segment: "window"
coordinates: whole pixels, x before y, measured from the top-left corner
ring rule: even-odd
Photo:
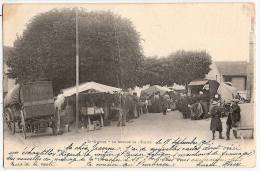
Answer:
[[[227,76],[223,76],[224,80],[224,82],[232,82],[232,77]]]

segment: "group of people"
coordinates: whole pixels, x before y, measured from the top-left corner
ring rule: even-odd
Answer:
[[[138,98],[136,93],[133,94],[134,100],[134,111],[132,111],[133,115],[134,118],[138,118],[143,112],[143,107],[147,109],[147,110],[151,110],[151,107],[159,111],[157,112],[162,112],[163,115],[166,115],[169,104],[170,97],[168,94],[162,95],[161,96],[159,92],[154,94],[149,100],[153,101],[152,102],[150,107],[149,103],[147,98],[144,102],[144,105],[140,105],[140,99]],[[210,108],[208,113],[211,117],[210,129],[212,132],[212,138],[214,141],[215,137],[215,132],[219,132],[219,138],[222,139],[224,138],[222,134],[223,130],[221,119],[223,110],[222,112],[218,98],[219,97],[215,97],[210,103]],[[235,128],[239,126],[240,118],[240,108],[238,104],[238,100],[234,99],[230,106],[231,108],[226,121],[226,139],[229,140],[230,138],[230,132],[232,128]],[[120,94],[118,97],[120,104],[119,114],[118,121],[118,126],[125,126],[131,112],[130,111],[129,100],[130,100],[128,96],[124,94]],[[235,138],[237,138],[237,134],[236,130],[233,129],[233,133]],[[183,101],[188,98],[182,98]],[[189,103],[187,100],[187,105],[189,105]],[[200,106],[201,110],[202,112],[202,106]],[[185,106],[181,106],[182,108]],[[182,110],[182,112],[186,112],[184,111]],[[201,98],[200,101],[201,103]]]
[[[185,119],[190,118],[193,120],[197,120],[207,118],[208,116],[209,100],[207,96],[203,94],[194,95],[188,96],[187,95],[182,93],[178,98],[177,100],[177,104],[176,105],[178,110],[183,114],[183,118]]]
[[[210,110],[211,118],[210,129],[212,132],[212,138],[214,141],[215,137],[215,133],[216,131],[219,132],[219,139],[224,139],[222,135],[223,127],[222,129],[221,114],[220,105],[217,101],[213,101],[212,104],[212,106]],[[240,112],[240,108],[237,100],[234,100],[232,104],[231,102],[231,110],[228,114],[228,116],[226,122],[226,139],[229,140],[230,140],[230,132],[232,128],[235,128],[239,126],[240,119],[241,117]],[[233,133],[235,138],[237,138],[237,134],[236,130],[233,129]]]
[[[215,139],[215,132],[219,132],[219,139],[223,139],[222,133],[223,129],[222,125],[221,118],[223,115],[223,107],[221,107],[220,100],[220,95],[216,93],[215,97],[211,98],[200,92],[198,95],[188,96],[185,94],[180,94],[177,101],[177,109],[183,114],[183,118],[190,118],[193,120],[202,119],[206,118],[211,117],[210,129],[212,132],[212,139]],[[240,122],[241,115],[240,114],[240,108],[238,104],[239,100],[239,93],[233,100],[229,107],[230,110],[227,112],[226,129],[226,139],[229,140],[230,138],[230,132],[233,127],[233,133],[235,138],[237,138],[237,132],[234,128],[238,127]]]
[[[132,96],[127,95],[127,93],[119,94],[118,97],[119,100],[117,106],[121,106],[118,109],[119,116],[118,119],[118,126],[125,126],[126,122],[131,119],[134,118],[138,118],[141,114],[150,113],[154,113],[152,112],[158,113],[162,112],[163,115],[166,115],[168,107],[169,109],[170,107],[170,103],[171,99],[169,94],[165,94],[161,95],[159,91],[150,96],[143,99],[141,99],[136,95],[138,94],[134,92]]]
[[[167,92],[163,94],[162,95],[159,91],[149,96],[147,96],[143,99],[144,103],[144,108],[146,108],[146,111],[150,113],[158,113],[162,112],[164,116],[165,114],[166,116],[167,109],[171,109],[172,108],[171,105],[173,101],[173,99]]]
[[[131,120],[129,119],[137,118],[143,113],[142,106],[141,107],[139,96],[138,98],[137,93],[134,92],[132,96],[128,93],[122,93],[117,95],[117,101],[115,104],[116,107],[117,105],[118,117],[118,122],[117,126],[125,126],[127,121]],[[115,110],[115,107],[114,108]]]

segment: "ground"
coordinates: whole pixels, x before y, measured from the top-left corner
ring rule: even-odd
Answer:
[[[13,135],[10,134],[6,127],[4,129],[4,144],[12,145],[10,144],[20,145],[25,146],[23,145],[54,144],[58,144],[71,141],[77,142],[81,142],[87,140],[118,140],[123,139],[128,140],[137,139],[150,140],[162,138],[164,139],[168,138],[185,137],[189,138],[196,137],[200,139],[211,140],[213,135],[209,129],[210,125],[210,119],[201,120],[197,120],[183,119],[182,114],[178,111],[172,111],[167,113],[167,115],[163,115],[160,113],[155,113],[143,114],[138,118],[131,121],[127,123],[125,127],[117,127],[116,122],[112,122],[112,126],[106,126],[100,130],[92,131],[88,131],[85,129],[80,129],[77,133],[73,130],[65,133],[61,135],[55,136],[50,135],[51,131],[49,130],[46,131],[45,135],[29,137],[25,140],[20,133]],[[233,144],[240,143],[245,144],[249,146],[255,143],[253,139],[247,139],[243,140],[239,139],[235,139],[231,133],[231,140],[229,141],[222,139],[223,140],[218,139],[218,133],[216,133],[216,138],[215,142],[222,143],[228,143]],[[225,138],[225,133],[226,123],[225,125],[226,118],[222,118],[223,131],[223,135]]]
[[[20,132],[12,136],[5,127],[4,132],[4,148],[5,166],[9,167],[14,166],[28,166],[18,160],[17,156],[29,153],[33,150],[33,153],[25,156],[37,157],[34,154],[36,148],[36,152],[40,152],[44,149],[47,150],[55,150],[59,153],[66,149],[71,149],[72,147],[80,147],[86,142],[87,146],[86,151],[90,149],[94,149],[95,140],[102,142],[99,148],[102,147],[115,147],[120,150],[131,148],[131,153],[126,153],[127,158],[137,152],[139,154],[141,147],[148,148],[160,140],[164,143],[173,138],[173,140],[187,138],[186,142],[195,138],[196,136],[196,142],[208,142],[212,148],[217,147],[221,149],[216,153],[223,154],[229,150],[230,156],[225,155],[225,160],[217,166],[221,166],[227,162],[230,164],[224,167],[236,167],[236,165],[241,166],[253,167],[255,162],[255,157],[254,153],[255,149],[255,143],[254,139],[235,139],[232,134],[231,139],[232,140],[218,139],[218,134],[216,134],[216,140],[211,141],[212,137],[211,131],[209,130],[210,124],[210,119],[200,120],[183,119],[182,114],[178,111],[172,111],[163,116],[162,113],[154,113],[144,114],[128,123],[123,127],[117,127],[117,122],[112,122],[112,126],[106,126],[100,130],[92,131],[88,131],[85,129],[80,129],[77,133],[75,130],[56,136],[51,135],[51,129],[48,129],[44,135],[38,136],[31,136],[26,139],[25,140]],[[173,165],[177,167],[186,167],[197,166],[199,159],[206,165],[212,163],[213,160],[220,160],[221,155],[214,159],[215,155],[208,156],[204,160],[204,156],[196,155],[196,159],[193,163],[177,162]],[[193,145],[186,144],[186,150],[175,152],[181,155],[185,153],[193,153],[188,149],[197,147]],[[94,150],[94,152],[91,152],[91,156],[100,156],[104,155],[102,148],[101,151]],[[226,118],[222,118],[223,131],[223,135],[225,135],[225,124]],[[86,163],[83,161],[82,165],[75,163],[74,167],[86,167]],[[73,150],[64,154],[76,155]],[[59,166],[64,167],[72,167],[72,165],[64,165],[66,162]],[[53,165],[47,162],[43,166],[51,166]],[[239,160],[240,156],[244,156],[243,161]],[[169,150],[168,153],[174,153],[173,151]],[[185,160],[188,158],[182,158],[179,160]],[[150,162],[156,162],[152,158]],[[196,153],[201,153],[195,149]],[[96,159],[97,162],[102,159]],[[232,155],[239,156],[236,158]],[[185,147],[184,143],[181,147]],[[162,151],[157,154],[159,156]],[[135,148],[140,148],[139,151]],[[101,153],[96,155],[99,151]],[[107,146],[103,145],[107,143]],[[55,158],[59,155],[57,154]]]

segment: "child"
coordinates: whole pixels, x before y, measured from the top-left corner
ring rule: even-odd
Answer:
[[[220,119],[221,115],[221,111],[219,109],[217,105],[218,103],[215,101],[212,102],[212,107],[210,112],[211,116],[212,116],[210,125],[210,129],[212,132],[212,138],[214,141],[215,137],[215,131],[218,131],[219,133],[219,139],[223,139],[222,134],[222,123]]]

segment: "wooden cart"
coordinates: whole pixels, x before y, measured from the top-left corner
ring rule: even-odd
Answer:
[[[18,107],[14,108],[13,105],[6,108],[7,113],[5,115],[7,119],[7,124],[9,128],[12,131],[13,135],[16,131],[18,129],[22,131],[24,138],[26,138],[28,133],[39,133],[42,128],[51,127],[54,135],[58,134],[57,133],[57,124],[58,126],[57,112],[55,112],[54,104],[53,91],[52,83],[49,81],[39,81],[35,82],[26,83],[21,85],[19,91],[19,97],[20,101]]]
[[[7,94],[4,99],[4,119],[8,127],[8,128],[12,134],[15,134],[15,128],[18,123],[20,126],[20,111],[21,107],[20,98],[20,85],[15,85]]]

